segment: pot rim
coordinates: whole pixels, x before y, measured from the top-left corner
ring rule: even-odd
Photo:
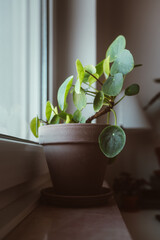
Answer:
[[[105,127],[109,126],[108,124],[100,123],[67,123],[69,124],[63,123],[59,123],[61,124],[50,124],[41,126],[38,128],[42,128],[55,127],[53,128],[58,127],[68,127],[66,128],[70,127],[74,127],[72,126],[79,127],[83,126],[86,127],[91,127],[96,126],[94,127],[99,126],[107,126]]]
[[[98,139],[99,135],[104,128],[107,127],[107,124],[95,123],[71,123],[67,124],[58,124],[41,126],[39,129],[39,143],[43,145],[49,144],[53,144],[72,143],[98,143]]]

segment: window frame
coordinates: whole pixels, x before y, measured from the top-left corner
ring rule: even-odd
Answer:
[[[17,199],[10,203],[2,209],[0,207],[0,212],[5,211],[9,219],[7,223],[3,226],[0,225],[0,238],[4,237],[26,217],[37,205],[40,195],[40,190],[45,186],[47,187],[51,185],[49,173],[47,165],[43,148],[38,142],[20,138],[0,133],[0,172],[2,172],[2,175],[0,175],[2,185],[0,189],[0,197],[7,193],[7,202],[11,201],[12,195],[14,191],[17,195]],[[48,31],[52,31],[52,23],[48,23],[54,19],[51,18],[53,7],[53,0],[41,0],[41,21],[43,21],[41,32],[41,45],[42,49],[41,56],[41,85],[42,83],[41,92],[41,98],[40,105],[43,100],[43,103],[40,111],[42,116],[45,111],[45,104],[49,97],[51,101],[53,88],[51,87],[49,91],[49,86],[53,86],[53,77],[51,69],[52,67],[49,68],[49,62],[53,57],[49,51],[52,47],[53,42],[51,37],[52,33],[50,35],[50,42],[49,39],[49,35]],[[15,203],[17,207],[21,205],[21,209],[15,211]],[[10,216],[10,212],[14,212],[14,216]],[[15,179],[11,178],[10,180],[10,175],[15,176]],[[18,173],[21,173],[19,179],[17,179]],[[30,186],[25,190],[26,184]],[[25,200],[27,196],[28,201]],[[11,171],[12,174],[8,175]],[[22,171],[24,175],[20,172]],[[25,177],[25,173],[26,175],[26,180]]]

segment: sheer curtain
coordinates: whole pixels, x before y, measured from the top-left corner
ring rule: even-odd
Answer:
[[[35,115],[40,113],[41,85],[41,18],[41,1],[37,0],[0,0],[0,133],[27,139],[33,139],[30,133],[29,126],[30,121]]]

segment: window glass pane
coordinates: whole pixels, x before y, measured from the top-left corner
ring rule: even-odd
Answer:
[[[35,115],[40,113],[40,102],[41,62],[41,0],[0,0],[0,133],[22,138],[35,140],[35,139],[30,132],[29,125],[30,121]]]

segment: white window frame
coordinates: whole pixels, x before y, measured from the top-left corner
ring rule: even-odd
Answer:
[[[51,185],[49,173],[43,149],[43,147],[37,143],[33,141],[26,140],[11,136],[0,134],[0,239],[4,238],[13,228],[17,225],[34,209],[38,202],[40,195],[40,190],[45,187]],[[47,31],[49,30],[47,27],[49,21],[53,21],[53,18],[51,18],[53,9],[54,9],[52,0],[41,0],[42,7],[46,12],[42,11],[42,28],[43,26],[42,35],[42,53],[43,55],[41,65],[42,68],[41,81],[42,86],[41,91],[41,100],[42,104],[41,117],[45,107],[44,102],[46,103],[49,94],[51,100],[52,96],[53,84],[53,73],[50,67],[50,72],[48,72],[48,61],[53,61],[53,56],[51,56],[51,51],[50,52],[50,56],[48,56],[48,50],[47,45],[51,50],[53,41],[53,36],[51,33],[49,43],[48,40],[48,35]],[[52,86],[48,92],[47,88],[47,84]],[[51,22],[50,26],[51,30],[54,24]],[[49,13],[50,18],[47,20],[48,17],[47,13]],[[48,74],[50,79],[48,81]]]

